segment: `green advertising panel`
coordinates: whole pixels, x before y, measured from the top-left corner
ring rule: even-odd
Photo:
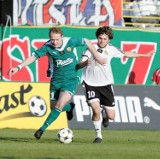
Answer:
[[[159,63],[160,55],[160,50],[159,41],[160,33],[159,31],[125,28],[113,28],[114,38],[109,42],[112,44],[116,46],[116,47],[125,51],[131,51],[142,54],[150,51],[154,49],[155,53],[152,57],[146,58],[138,58],[134,59],[130,58],[113,59],[111,63],[115,82],[115,84],[151,84],[152,82],[151,78],[154,70],[160,67]],[[26,58],[31,55],[33,51],[43,45],[49,38],[48,32],[50,27],[36,27],[20,26],[18,27],[13,27],[1,28],[0,31],[1,37],[0,41],[1,47],[1,73],[2,75],[1,80],[6,81],[20,81],[43,82],[47,82],[50,80],[46,76],[46,72],[48,65],[47,58],[43,58],[34,63],[18,72],[14,77],[10,77],[6,74],[11,66],[15,66],[19,64]],[[65,26],[61,26],[65,37],[84,37],[89,39],[93,42],[96,42],[96,38],[95,34],[97,27],[87,27]],[[83,51],[87,48],[83,47],[79,47],[77,50],[78,57],[80,60]],[[78,73],[81,75],[81,69]],[[2,38],[2,34],[4,34],[4,38]]]

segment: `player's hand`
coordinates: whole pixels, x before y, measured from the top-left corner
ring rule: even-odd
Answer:
[[[102,65],[103,65],[107,63],[107,60],[104,58],[100,56],[99,56],[95,59]]]
[[[14,75],[17,71],[18,73],[18,68],[16,67],[14,67],[9,70],[8,75]]]
[[[149,52],[143,55],[145,55],[145,57],[149,57],[153,55],[155,52],[155,50],[153,50]]]
[[[87,65],[90,65],[92,62],[92,60],[90,59],[87,60]]]

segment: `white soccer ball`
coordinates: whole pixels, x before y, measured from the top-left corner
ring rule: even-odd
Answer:
[[[58,139],[60,143],[64,143],[67,144],[72,142],[73,140],[74,135],[73,134],[72,130],[68,128],[63,128],[59,130],[57,134]]]
[[[32,96],[29,100],[28,105],[31,113],[35,116],[44,116],[47,111],[47,107],[45,102],[43,98],[39,96]]]

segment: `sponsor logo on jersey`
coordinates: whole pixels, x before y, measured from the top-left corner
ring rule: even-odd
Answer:
[[[73,62],[73,59],[71,58],[69,58],[65,60],[56,60],[57,66],[58,67],[64,66],[69,64]]]
[[[72,50],[71,46],[70,48],[69,46],[67,49],[68,52],[71,52]]]
[[[108,55],[109,54],[106,49],[104,52],[105,55]]]

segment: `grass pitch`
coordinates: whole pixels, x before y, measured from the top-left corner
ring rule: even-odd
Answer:
[[[0,159],[60,159],[160,159],[160,131],[137,131],[129,130],[131,131],[125,130],[103,130],[103,142],[100,144],[93,144],[92,142],[95,137],[94,130],[73,130],[74,136],[74,141],[69,144],[63,144],[59,143],[56,135],[59,130],[53,130],[55,131],[48,130],[45,132],[40,140],[36,140],[33,136],[35,130],[30,130],[8,129],[0,129]]]

